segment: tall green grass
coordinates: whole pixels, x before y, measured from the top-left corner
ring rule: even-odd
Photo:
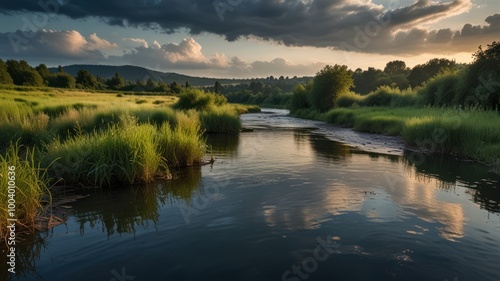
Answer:
[[[224,105],[226,106],[213,107],[205,111],[200,112],[199,114],[203,130],[208,133],[236,133],[240,132],[242,126],[241,121],[238,114],[234,108],[229,105]]]
[[[202,135],[201,127],[199,119],[195,112],[191,112],[185,113],[176,113],[177,125],[173,128],[168,122],[163,124],[159,129],[158,138],[158,152],[167,162],[168,166],[186,166],[201,162],[206,150],[206,145]]]
[[[436,151],[460,154],[491,165],[500,159],[500,115],[495,111],[485,111],[472,108],[464,110],[449,108],[412,108],[363,107],[359,108],[340,108],[329,111],[326,115],[326,122],[352,127],[358,131],[392,135],[401,135],[409,145],[418,146],[428,146]]]
[[[355,109],[341,108],[329,111],[326,115],[326,121],[334,124],[351,127],[358,131],[391,135],[399,135],[404,125],[404,119],[397,114],[402,112],[401,109],[375,108],[364,107]]]
[[[443,115],[431,117],[414,117],[406,120],[402,135],[406,142],[412,145],[419,145],[419,142],[431,140],[438,150],[449,153],[461,154],[489,164],[494,164],[500,160],[500,117],[498,113],[493,111],[471,110],[466,111],[448,110]]]
[[[157,145],[156,130],[154,126],[147,124],[138,125],[133,118],[127,123],[110,126],[107,130],[97,131],[93,134],[82,134],[71,137],[64,141],[56,140],[46,145],[46,153],[44,157],[44,163],[54,162],[51,170],[55,176],[64,179],[65,184],[88,186],[107,186],[120,183],[146,182],[152,181],[157,173],[166,172],[161,169],[166,167],[162,158],[157,152]]]
[[[5,155],[0,155],[0,196],[1,200],[0,213],[0,238],[4,238],[7,230],[6,225],[8,218],[18,219],[17,223],[24,228],[33,230],[39,224],[37,219],[47,215],[47,209],[50,203],[50,197],[49,184],[50,180],[47,176],[46,171],[35,158],[35,149],[28,149],[16,143],[11,143],[6,151]],[[9,167],[15,167],[15,181],[16,189],[15,196],[15,217],[8,217],[8,195]]]

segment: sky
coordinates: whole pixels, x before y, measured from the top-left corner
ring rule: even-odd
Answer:
[[[0,1],[0,59],[26,60],[32,65],[43,63],[50,66],[78,64],[134,65],[167,72],[176,72],[193,76],[239,78],[278,76],[312,76],[326,65],[343,64],[352,69],[374,67],[383,69],[386,63],[393,60],[404,60],[409,68],[433,58],[455,59],[458,63],[470,63],[477,48],[500,40],[500,1],[496,0],[240,0],[118,0],[113,1],[81,0],[27,0],[5,1]]]

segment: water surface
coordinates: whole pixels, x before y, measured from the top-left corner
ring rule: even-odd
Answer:
[[[232,136],[208,136],[217,160],[214,165],[187,169],[177,172],[175,180],[130,187],[86,191],[90,196],[73,204],[67,222],[35,237],[24,246],[23,280],[303,280],[500,280],[500,205],[499,177],[483,166],[440,155],[426,155],[424,162],[412,163],[412,151],[400,156],[364,152],[331,140],[320,123],[286,117],[286,111],[274,110],[242,117],[245,127],[255,128],[253,132]]]

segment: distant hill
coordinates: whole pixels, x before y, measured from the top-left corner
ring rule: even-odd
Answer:
[[[89,71],[95,76],[99,76],[107,79],[112,77],[118,72],[125,80],[134,81],[141,80],[145,81],[149,78],[156,81],[160,81],[169,84],[175,81],[180,84],[184,84],[187,80],[193,86],[213,86],[217,80],[223,85],[232,84],[249,83],[250,80],[246,79],[224,79],[188,76],[176,73],[169,73],[151,70],[141,67],[128,65],[122,66],[98,65],[71,65],[67,66],[63,66],[64,71],[72,76],[76,76],[78,71],[83,69]],[[57,68],[49,68],[53,72],[57,72]]]

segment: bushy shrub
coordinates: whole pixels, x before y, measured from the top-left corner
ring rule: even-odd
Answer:
[[[362,96],[353,92],[347,92],[340,94],[336,101],[336,105],[339,107],[352,107],[352,106],[357,104],[358,105],[362,104],[364,100],[364,96]]]
[[[448,70],[441,73],[437,75],[425,83],[423,87],[419,90],[418,94],[421,98],[420,102],[424,105],[439,106],[452,105],[454,98],[459,95],[460,88],[456,86],[459,84],[461,75],[456,71],[452,71]]]
[[[310,107],[310,105],[308,99],[308,92],[305,86],[301,84],[298,84],[293,90],[292,96],[290,100],[290,104],[289,107],[292,112],[294,112],[298,110]]]
[[[206,110],[212,106],[218,106],[223,105],[227,103],[227,98],[219,94],[209,93],[205,93],[204,91],[196,89],[187,89],[184,93],[180,94],[178,102],[174,104],[174,108],[184,110],[194,109],[199,110]]]
[[[398,89],[394,89],[387,86],[381,86],[375,91],[371,93],[366,96],[365,97],[362,104],[365,106],[389,106],[391,103],[392,99],[396,94],[400,94],[400,90]]]

